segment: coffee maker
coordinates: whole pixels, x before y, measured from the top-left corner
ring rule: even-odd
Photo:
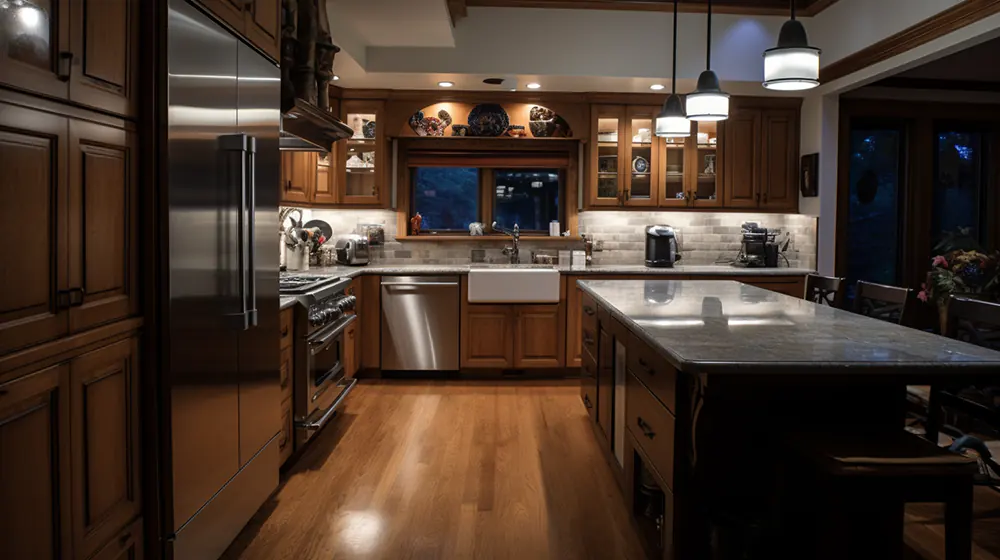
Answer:
[[[675,263],[681,259],[675,230],[667,225],[653,225],[646,228],[645,251],[645,264],[649,267],[673,267]]]
[[[740,267],[755,268],[772,268],[778,266],[779,256],[786,259],[781,253],[788,248],[790,238],[786,235],[784,242],[779,244],[777,238],[781,233],[781,229],[771,229],[760,227],[756,222],[747,222],[742,225],[742,245],[736,260],[733,264]]]

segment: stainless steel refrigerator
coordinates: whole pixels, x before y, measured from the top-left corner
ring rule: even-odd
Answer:
[[[277,437],[280,427],[278,291],[278,253],[275,246],[280,169],[279,145],[280,76],[278,67],[185,0],[168,0],[168,37],[167,240],[163,316],[163,355],[165,360],[164,429],[162,504],[166,554],[178,560],[216,559],[278,485],[279,464]]]

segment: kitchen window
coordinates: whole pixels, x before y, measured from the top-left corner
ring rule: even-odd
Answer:
[[[551,220],[559,221],[559,192],[562,181],[560,171],[555,169],[538,169],[534,170],[512,169],[499,169],[493,171],[494,182],[493,219],[498,225],[510,229],[517,223],[521,231],[534,232],[547,232]]]
[[[478,168],[448,167],[418,167],[413,170],[413,207],[423,218],[422,229],[427,231],[442,232],[468,232],[470,223],[479,221],[479,208],[480,174]]]

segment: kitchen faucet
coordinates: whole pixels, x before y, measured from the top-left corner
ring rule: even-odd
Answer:
[[[509,257],[510,264],[519,264],[519,226],[515,223],[512,231],[498,226],[498,223],[494,221],[492,225],[492,229],[501,231],[505,234],[511,236],[513,242],[513,246],[504,247],[502,253]]]

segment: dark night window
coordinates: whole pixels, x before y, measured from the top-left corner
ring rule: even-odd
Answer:
[[[475,168],[445,167],[419,167],[414,170],[413,210],[420,213],[423,219],[422,229],[428,231],[467,231],[470,223],[479,221],[479,170]]]
[[[547,232],[551,221],[560,219],[559,208],[559,195],[561,179],[560,171],[556,169],[522,170],[497,169],[494,174],[494,219],[501,227],[512,228],[516,223],[522,231],[534,231]]]
[[[982,133],[949,131],[936,134],[936,141],[932,215],[932,253],[939,253],[934,248],[947,239],[966,239],[965,248],[971,248],[967,243],[986,242],[986,231],[983,212],[987,209],[984,174],[984,142]],[[943,247],[939,252],[945,252],[952,247]]]

